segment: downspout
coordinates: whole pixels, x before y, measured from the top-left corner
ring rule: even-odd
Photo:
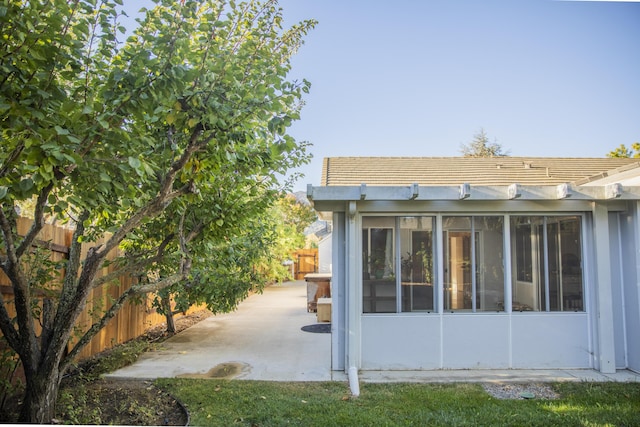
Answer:
[[[358,370],[357,367],[351,366],[348,370],[348,377],[350,389],[353,397],[358,397],[360,393],[358,374]]]
[[[347,329],[348,339],[347,343],[348,347],[347,367],[347,371],[350,389],[353,397],[358,397],[360,393],[358,374],[360,337],[358,320],[359,314],[357,310],[357,291],[355,285],[357,281],[357,263],[356,250],[357,242],[356,223],[355,219],[356,213],[356,201],[350,201],[348,205],[348,243],[347,247],[348,259],[348,279],[347,283],[348,295],[348,325]]]

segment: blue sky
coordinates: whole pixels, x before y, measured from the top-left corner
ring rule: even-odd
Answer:
[[[519,0],[279,0],[288,25],[311,17],[319,22],[293,60],[292,78],[305,78],[313,83],[300,119],[289,132],[298,140],[312,142],[312,163],[298,170],[307,175],[295,185],[295,190],[305,190],[308,183],[319,185],[323,158],[329,156],[459,156],[461,145],[470,142],[480,129],[514,156],[602,157],[621,144],[629,146],[640,139],[640,2]],[[127,6],[144,4],[131,1]]]
[[[331,0],[279,0],[289,23],[308,18],[318,19],[319,23],[293,61],[292,77],[305,78],[313,84],[300,120],[290,131],[297,139],[312,141],[314,158],[309,166],[299,169],[307,176],[295,185],[297,190],[306,189],[306,183],[319,185],[323,157],[331,156],[459,156],[461,144],[468,143],[481,128],[513,156],[603,157],[620,144],[630,145],[640,139],[640,2],[562,2],[547,0],[496,1],[492,0],[381,1]]]

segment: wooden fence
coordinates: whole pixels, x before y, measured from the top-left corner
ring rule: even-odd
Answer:
[[[318,270],[318,248],[313,248],[311,249],[300,249],[295,252],[293,257],[294,265],[294,274],[295,280],[302,280],[306,274],[311,273],[316,273]]]
[[[151,305],[152,296],[144,296],[138,304],[130,302],[125,303],[118,313],[92,340],[79,355],[80,359],[87,358],[104,350],[142,335],[145,331],[151,327],[165,322],[165,317],[157,313]],[[107,284],[94,290],[90,294],[85,308],[78,320],[76,326],[79,331],[86,331],[90,326],[94,318],[104,312],[110,303],[130,287],[135,279],[129,276],[121,276],[118,281],[112,284]],[[38,236],[36,246],[49,250],[51,259],[55,261],[60,261],[68,256],[73,230],[47,224]],[[9,311],[10,316],[15,316],[15,309],[12,303],[13,297],[13,290],[7,277],[0,270],[0,291]],[[25,235],[31,225],[31,219],[20,218],[18,222],[18,231],[19,235]],[[82,259],[84,259],[89,248],[103,242],[102,240],[91,244],[82,244]],[[99,276],[107,274],[115,268],[111,266],[102,269],[98,274]],[[111,260],[120,255],[119,250],[113,250],[107,258]]]

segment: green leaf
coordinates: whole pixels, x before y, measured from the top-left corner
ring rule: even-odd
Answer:
[[[135,169],[139,169],[141,165],[141,161],[138,159],[133,157],[129,157],[128,160],[129,165],[133,168]]]
[[[31,178],[27,178],[20,181],[19,186],[20,190],[24,193],[25,193],[29,192],[34,186],[34,182]]]
[[[56,130],[57,135],[69,135],[69,131],[68,130],[61,127],[57,125],[55,127],[54,125],[55,132]]]

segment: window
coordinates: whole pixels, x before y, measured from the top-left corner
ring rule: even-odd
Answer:
[[[390,313],[434,310],[433,237],[434,217],[363,217],[362,241],[363,309],[363,313]]]
[[[583,303],[581,228],[581,218],[577,216],[515,216],[510,218],[512,239],[516,241],[512,246],[512,266],[514,273],[512,280],[512,311],[583,311]]]
[[[363,222],[363,229],[362,233],[363,241],[363,313],[381,313],[396,312],[396,302],[395,257],[394,239],[395,217],[364,217]]]
[[[464,310],[473,312],[482,311],[499,311],[504,309],[503,229],[503,216],[466,216],[454,217],[443,217],[444,269],[444,309],[448,311]]]
[[[442,216],[442,230],[435,231],[436,216],[411,216],[363,216],[362,221],[362,293],[363,313],[435,312],[440,305],[446,312],[493,312],[505,310],[505,287],[511,283],[511,306],[513,312],[528,311],[584,311],[581,215],[552,216],[454,215]],[[505,279],[504,256],[506,249],[511,259],[511,279]],[[505,241],[505,218],[510,220],[510,241]],[[436,247],[436,231],[442,236],[442,247]],[[440,280],[436,277],[437,270],[444,273]]]
[[[434,293],[433,254],[433,225],[434,219],[430,217],[400,217],[399,222],[401,257],[401,296],[402,300],[401,311],[405,312],[420,311],[434,311]]]

